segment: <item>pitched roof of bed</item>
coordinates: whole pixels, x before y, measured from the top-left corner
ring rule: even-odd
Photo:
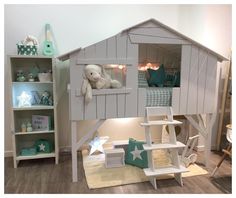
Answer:
[[[189,41],[190,42],[200,47],[201,48],[203,48],[210,52],[214,55],[217,56],[218,60],[218,61],[222,62],[220,61],[228,60],[227,58],[219,54],[203,45],[186,36],[179,32],[160,22],[155,19],[151,18],[152,19],[149,19],[140,23],[130,27],[122,31],[121,33],[125,32],[142,25],[146,23],[151,22],[155,24],[163,27],[163,28],[168,30]]]
[[[69,59],[70,55],[71,54],[81,50],[81,48],[77,48],[75,49],[70,51],[57,57],[56,58],[62,61],[65,61]]]
[[[151,22],[155,24],[163,27],[163,28],[168,30],[188,41],[208,51],[217,57],[218,61],[222,62],[223,61],[228,60],[227,58],[219,54],[203,45],[195,41],[179,32],[160,22],[155,19],[152,18],[147,20],[130,27],[123,30],[120,32],[122,33],[130,31],[130,30],[139,26],[141,26],[146,23]],[[69,55],[77,51],[81,50],[81,48],[79,48],[74,50],[73,50],[65,54],[61,55],[57,57],[58,59],[64,61],[68,59],[69,59]]]

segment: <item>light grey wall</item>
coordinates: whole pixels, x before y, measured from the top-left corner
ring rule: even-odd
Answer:
[[[231,47],[232,40],[231,17],[231,6],[223,5],[122,5],[5,5],[5,26],[4,30],[5,36],[5,54],[16,54],[16,43],[23,39],[28,34],[38,37],[41,43],[44,39],[44,24],[49,23],[51,24],[55,40],[59,54],[67,52],[75,48],[82,47],[92,44],[111,36],[130,26],[134,25],[150,18],[154,18],[218,52],[227,56]],[[68,81],[68,67],[66,63],[58,65],[57,77],[58,91],[60,99],[58,111],[59,131],[59,146],[64,147],[70,145],[70,130],[68,116],[68,96],[66,90],[66,85]],[[5,152],[10,152],[12,149],[10,131],[9,101],[9,89],[8,68],[5,63],[5,136]],[[122,122],[122,124],[116,124],[116,121],[108,121],[101,129],[101,134],[107,133],[113,136],[110,130],[112,126],[121,126],[117,131],[125,131],[128,128],[130,132],[129,136],[140,137],[138,134],[143,131],[137,126],[141,119],[135,119],[129,122]],[[91,124],[87,123],[81,123],[81,129],[86,128]],[[118,139],[128,138],[117,132]]]

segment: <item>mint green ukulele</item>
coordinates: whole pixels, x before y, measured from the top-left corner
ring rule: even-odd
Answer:
[[[43,45],[43,54],[47,56],[51,56],[54,55],[54,51],[53,44],[51,40],[50,26],[51,25],[47,24],[45,26],[45,38],[46,38]]]

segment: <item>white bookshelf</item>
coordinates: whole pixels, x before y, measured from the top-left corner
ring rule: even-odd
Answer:
[[[57,164],[59,160],[58,140],[57,125],[57,103],[55,79],[55,59],[51,57],[41,56],[34,56],[12,55],[8,55],[8,64],[10,68],[11,90],[11,127],[13,150],[13,154],[14,168],[17,168],[18,164],[21,160],[37,159],[46,158],[55,158],[55,163]],[[49,92],[53,99],[53,105],[42,105],[40,104],[28,106],[18,106],[18,97],[23,91],[27,91],[29,94],[33,91],[38,91],[39,95],[45,91]],[[52,70],[52,81],[48,82],[40,82],[37,78],[32,83],[26,80],[22,82],[18,82],[16,78],[17,71],[22,70],[26,75],[31,71],[32,67],[36,67],[36,65],[39,70],[39,72],[43,72],[47,70]],[[21,127],[21,123],[32,122],[32,115],[50,116],[51,120],[51,128],[48,130],[33,130],[29,132],[22,132]],[[38,153],[34,155],[21,155],[21,150],[24,148],[28,148],[33,147],[35,142],[40,139],[45,139],[51,141],[53,144],[53,151],[49,153]]]

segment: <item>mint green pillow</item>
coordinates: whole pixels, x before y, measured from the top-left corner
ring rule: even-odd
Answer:
[[[148,81],[149,85],[150,86],[154,86],[163,87],[165,81],[166,75],[163,63],[159,68],[160,69],[155,70],[151,69],[148,69],[148,72],[150,77]]]
[[[129,142],[127,152],[125,156],[125,163],[128,164],[136,166],[140,168],[148,168],[148,164],[147,153],[143,148],[143,144],[146,142],[138,141],[134,140],[136,139],[130,138],[129,137]]]

